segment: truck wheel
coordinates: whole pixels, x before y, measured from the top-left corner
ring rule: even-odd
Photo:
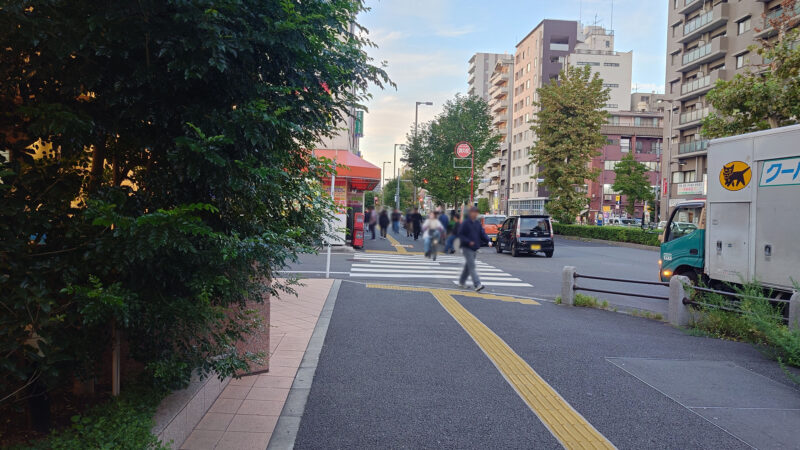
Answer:
[[[698,276],[696,272],[694,270],[688,269],[684,269],[680,271],[674,274],[674,275],[678,275],[685,276],[689,279],[691,285],[697,285]]]
[[[511,249],[511,253],[512,257],[517,257],[519,256],[519,252],[517,248],[517,244],[516,243],[512,243]]]
[[[546,250],[545,255],[547,258],[552,258],[553,254],[553,251],[547,251]]]

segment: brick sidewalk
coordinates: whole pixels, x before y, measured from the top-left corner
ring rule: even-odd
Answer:
[[[269,373],[252,375],[232,380],[184,443],[182,449],[198,450],[221,449],[265,449],[284,405],[290,388],[322,309],[333,283],[332,279],[307,279],[302,281],[305,286],[294,287],[298,295],[283,294],[280,298],[270,299],[270,346]]]

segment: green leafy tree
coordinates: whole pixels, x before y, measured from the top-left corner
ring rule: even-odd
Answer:
[[[141,362],[153,383],[168,387],[184,386],[194,369],[226,376],[245,369],[258,355],[238,349],[237,344],[260,324],[245,303],[289,287],[277,283],[276,270],[313,248],[333,207],[316,180],[330,172],[330,162],[313,158],[309,151],[322,138],[337,133],[336,124],[367,99],[364,88],[389,82],[384,71],[372,63],[354,18],[365,9],[361,1],[229,0],[159,0],[94,2],[86,0],[3,1],[0,16],[0,305],[0,403],[21,397],[7,395],[36,385],[46,390],[71,384],[71,378],[99,375],[112,331],[121,334],[133,358]]]
[[[704,137],[713,138],[740,134],[798,123],[800,115],[800,46],[797,45],[800,35],[797,29],[790,29],[798,24],[800,17],[796,12],[797,0],[783,0],[782,5],[782,13],[774,17],[763,16],[769,28],[774,30],[775,35],[761,40],[759,44],[750,47],[751,52],[763,58],[763,64],[751,65],[747,67],[744,73],[735,75],[732,80],[718,80],[713,89],[706,96],[714,111],[703,119],[702,132]]]
[[[616,175],[613,190],[627,197],[627,203],[625,209],[632,218],[635,211],[635,203],[647,201],[652,205],[654,201],[654,195],[650,181],[646,174],[648,170],[646,166],[636,161],[633,153],[627,153],[616,166],[614,170]]]
[[[479,198],[477,202],[477,207],[479,211],[481,214],[485,214],[489,212],[490,208],[489,201],[487,198]]]
[[[399,190],[400,194],[400,210],[404,211],[409,208],[415,206],[414,199],[414,189],[410,177],[401,177]],[[396,206],[395,197],[398,189],[397,178],[393,178],[386,182],[385,186],[383,188],[383,204],[388,208],[392,209]]]
[[[374,207],[375,203],[376,193],[372,191],[368,191],[364,193],[365,197],[365,202],[364,207],[367,208]]]
[[[500,137],[494,133],[491,126],[492,119],[487,102],[478,97],[457,95],[445,103],[443,112],[432,121],[420,126],[417,136],[409,134],[404,159],[412,170],[413,179],[417,186],[424,187],[437,203],[446,203],[457,204],[470,199],[470,168],[453,168],[454,148],[458,142],[467,141],[474,147],[475,180],[480,179],[481,175],[480,170],[496,150]],[[476,181],[473,186],[479,186]]]
[[[551,193],[546,207],[549,213],[562,223],[573,223],[578,214],[587,207],[588,200],[583,190],[586,180],[597,178],[598,171],[589,166],[592,157],[599,154],[598,149],[604,145],[606,139],[600,132],[601,125],[606,122],[607,114],[603,109],[607,101],[609,89],[603,88],[603,81],[596,72],[593,76],[588,66],[578,67],[568,67],[561,71],[558,81],[549,83],[537,90],[540,101],[534,104],[540,108],[532,128],[537,137],[536,143],[531,150],[531,161],[538,165],[543,186]]]

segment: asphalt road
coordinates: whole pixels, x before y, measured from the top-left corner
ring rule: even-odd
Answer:
[[[483,247],[479,253],[478,260],[533,286],[530,287],[489,286],[489,291],[552,300],[561,293],[561,274],[564,266],[576,266],[579,274],[649,281],[658,281],[658,251],[653,251],[605,244],[564,239],[557,236],[554,256],[550,259],[540,255],[513,257],[508,253],[497,254],[494,247]],[[667,301],[606,294],[585,292],[590,295],[606,300],[612,305],[621,309],[638,309],[667,314]],[[577,285],[599,289],[659,296],[668,296],[668,288],[664,287],[579,279]],[[288,271],[302,278],[324,276],[327,257],[324,251],[318,255],[304,255],[299,263],[289,267]],[[350,274],[352,266],[356,262],[353,253],[332,253],[331,261],[332,278],[355,279]],[[419,285],[454,287],[451,280],[423,279],[415,280],[411,278],[400,280],[395,277],[382,277],[377,275],[368,279],[357,278],[362,281],[381,280]],[[423,252],[422,240],[415,241],[402,234],[393,236],[407,252]],[[366,240],[364,251],[396,252],[389,240]]]
[[[521,372],[503,373],[504,360],[489,360],[505,350],[480,344],[479,332],[465,325],[470,314],[502,340],[544,381],[527,381],[533,391],[540,392],[545,381],[600,434],[619,448],[739,449],[752,447],[745,442],[785,444],[782,448],[794,448],[800,432],[783,422],[777,433],[783,441],[757,441],[766,437],[746,428],[764,415],[752,402],[766,401],[779,414],[800,412],[800,393],[788,381],[778,366],[749,345],[691,336],[664,323],[595,309],[573,308],[546,302],[536,305],[451,294],[465,314],[455,315],[434,293],[370,288],[366,283],[345,281],[339,292],[296,442],[296,448],[561,448],[558,441],[545,425],[548,412],[535,409],[522,394],[530,390],[512,388],[511,380],[518,380]],[[723,417],[726,397],[735,404],[736,418]],[[735,375],[729,380],[712,382],[725,369]]]

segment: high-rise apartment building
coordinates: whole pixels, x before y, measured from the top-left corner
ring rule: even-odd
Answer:
[[[498,58],[489,80],[489,105],[492,116],[492,126],[494,130],[501,138],[498,148],[494,155],[483,167],[481,182],[478,187],[478,197],[487,197],[491,212],[505,212],[505,203],[508,192],[507,188],[507,171],[508,145],[511,127],[512,113],[511,105],[513,101],[513,93],[512,89],[514,65],[514,59],[510,54]]]
[[[599,26],[585,26],[578,42],[567,60],[569,65],[575,67],[589,66],[593,73],[598,73],[603,80],[604,87],[609,88],[609,98],[604,109],[611,111],[628,110],[630,101],[632,78],[632,52],[619,52],[614,49],[614,33]]]
[[[707,181],[706,153],[708,141],[700,135],[701,121],[711,111],[705,96],[718,79],[729,80],[737,73],[743,72],[749,64],[761,64],[761,57],[749,51],[748,46],[755,44],[757,39],[771,36],[774,32],[761,16],[772,18],[782,15],[781,0],[667,0],[668,13],[665,97],[667,116],[665,127],[665,150],[662,162],[662,218],[682,199],[705,198]],[[788,15],[800,15],[800,1],[794,8]]]
[[[468,95],[479,97],[488,102],[489,98],[489,89],[490,85],[489,80],[494,69],[498,58],[508,55],[492,53],[476,53],[469,59],[468,82]]]
[[[536,140],[531,127],[531,121],[537,112],[533,102],[538,102],[537,89],[557,78],[568,56],[578,43],[578,23],[574,21],[552,20],[547,19],[541,22],[517,44],[514,58],[512,120],[511,126],[510,157],[511,175],[509,181],[511,188],[509,204],[509,214],[543,213],[547,194],[538,184],[536,166],[530,162],[530,150]]]

